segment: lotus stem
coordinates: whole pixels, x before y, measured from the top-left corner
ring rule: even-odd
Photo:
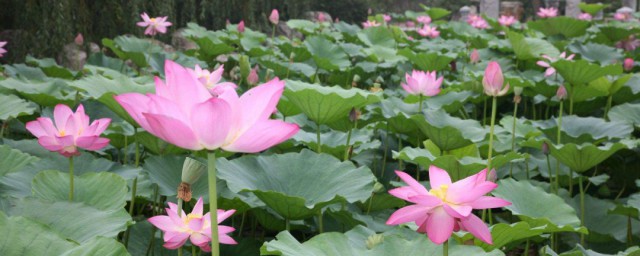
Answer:
[[[562,144],[561,143],[561,138],[562,134],[561,133],[562,127],[563,105],[564,101],[560,101],[560,104],[558,116],[558,125],[556,143],[558,145]],[[560,162],[556,160],[556,190],[557,194],[559,190],[559,182]],[[570,195],[571,195],[573,187],[573,180],[572,175],[573,175],[572,171],[570,171],[569,184],[569,191]]]
[[[482,123],[484,127],[485,125],[486,127],[486,121],[487,113],[486,108],[487,110],[487,100],[485,96],[484,100],[483,115]]]
[[[448,248],[449,244],[448,240],[444,242],[443,247],[443,256],[448,256]]]
[[[70,185],[69,196],[69,201],[71,202],[73,201],[74,191],[74,165],[73,156],[72,156],[70,157],[69,158],[69,169]]]
[[[491,117],[489,145],[488,155],[487,164],[487,170],[491,170],[492,155],[493,143],[493,139],[495,122],[497,109],[497,97],[494,96],[492,100],[492,112]]]
[[[216,180],[216,156],[215,151],[207,151],[208,161],[208,172],[209,194],[209,200],[211,231],[211,251],[213,256],[219,256],[219,240],[218,235],[217,212],[217,193],[216,189],[217,185]]]
[[[584,226],[585,204],[585,192],[583,188],[583,180],[582,175],[579,175],[579,179],[580,205],[580,218],[581,226]],[[583,245],[585,244],[584,237],[584,233],[581,233],[580,236],[580,244]]]
[[[514,103],[513,123],[512,124],[512,152],[516,152],[515,148],[516,144],[515,139],[516,135],[516,126],[517,122],[516,122],[518,106],[518,103]],[[510,168],[509,170],[510,178],[513,178],[513,163],[510,163]]]
[[[129,209],[129,215],[133,217],[133,212],[135,204],[135,200],[137,191],[137,176],[133,179],[132,186],[132,191]],[[139,145],[138,136],[136,127],[134,127],[135,152],[135,159],[134,163],[135,167],[138,167],[140,158]],[[128,226],[124,236],[124,242],[125,248],[128,248],[128,242],[130,235],[130,229]],[[127,144],[126,141],[125,142],[125,149]],[[125,153],[125,155],[125,160],[127,157]],[[127,137],[125,135],[125,140],[126,140]]]
[[[389,143],[389,123],[387,119],[386,123],[385,140],[384,152],[383,155],[381,170],[380,176],[381,180],[383,176],[385,171],[388,151]]]
[[[550,180],[554,180],[553,184],[555,184],[552,187],[556,195],[558,195],[559,189],[558,174],[558,170],[556,167],[555,174],[555,178],[552,178],[551,170],[551,166],[549,156],[550,155],[546,154],[546,160],[549,174],[549,178]]]
[[[345,161],[349,160],[350,142],[352,134],[353,129],[357,126],[357,120],[356,120],[351,128],[349,129],[346,142],[345,154],[344,155],[344,161]]]
[[[419,112],[422,112],[423,102],[423,97],[425,97],[421,94],[419,94]]]
[[[524,255],[527,256],[529,255],[530,241],[528,238],[526,241],[525,248],[525,250]]]
[[[318,124],[316,132],[317,136],[317,153],[322,153],[321,142],[320,129],[320,125]]]
[[[570,93],[569,101],[570,99],[569,114],[572,115],[573,115],[573,111],[574,99],[574,94],[572,90]]]
[[[275,37],[276,25],[273,25],[271,38],[272,46],[276,47],[275,46],[274,37]]]
[[[606,121],[610,121],[609,120],[608,114],[611,108],[612,104],[612,95],[608,95],[610,96],[608,97],[606,106],[604,114],[604,118]]]
[[[244,227],[246,216],[246,212],[247,211],[243,212],[241,221],[240,226],[240,228],[236,231],[238,231],[238,235],[241,236],[242,234],[243,229]]]
[[[632,216],[628,215],[627,222],[627,244],[630,248],[633,244],[633,237],[632,226],[631,217]]]
[[[322,209],[320,209],[318,215],[318,230],[320,234],[323,233],[323,218]]]
[[[285,219],[285,227],[287,231],[290,231],[290,221],[287,217],[287,219]]]
[[[194,245],[192,245],[192,253],[191,251],[192,256],[194,256],[198,255],[197,252],[197,247]]]

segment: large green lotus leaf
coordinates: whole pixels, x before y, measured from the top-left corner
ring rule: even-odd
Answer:
[[[93,75],[73,82],[71,86],[85,92],[87,97],[97,100],[105,105],[119,116],[131,124],[138,125],[113,97],[120,94],[135,92],[144,94],[154,92],[154,87],[152,81],[147,78],[141,82],[133,80],[132,78],[122,75],[111,77],[107,77],[100,75]]]
[[[595,198],[588,194],[586,194],[584,200],[585,204],[584,225],[592,232],[603,235],[608,235],[621,242],[626,242],[627,238],[627,216],[615,214],[610,214],[609,210],[616,207],[615,203],[609,200]],[[570,200],[570,202],[579,214],[580,211],[579,196],[576,196]],[[640,223],[636,220],[632,220],[632,229],[637,231],[640,227]],[[586,240],[597,239],[599,238],[589,236]]]
[[[473,237],[473,235],[469,233],[464,236],[463,239],[474,239],[474,244],[482,248],[486,251],[490,251],[503,248],[505,246],[511,243],[521,241],[539,236],[543,234],[545,230],[540,227],[532,227],[530,223],[523,221],[511,224],[499,223],[490,227],[491,235],[494,244],[488,244],[483,242],[478,239]]]
[[[551,56],[558,56],[560,53],[557,48],[547,41],[542,39],[525,37],[525,36],[519,33],[512,31],[508,31],[508,37],[517,58],[523,60],[535,59],[539,58],[543,54]]]
[[[148,67],[149,65],[148,54],[157,53],[162,52],[162,48],[158,45],[153,43],[152,41],[131,36],[117,36],[113,41],[109,39],[102,39],[103,45],[104,45],[113,51],[116,55],[122,59],[130,59],[133,63],[139,67]]]
[[[319,24],[316,23],[308,20],[296,19],[291,19],[286,22],[288,27],[298,30],[304,34],[306,35],[311,34],[317,29],[319,28]]]
[[[173,196],[177,195],[177,189],[181,181],[182,168],[185,158],[184,156],[170,155],[166,155],[164,156],[153,156],[146,159],[143,167],[147,172],[151,181],[159,186],[159,194],[166,196]],[[201,196],[207,200],[208,200],[208,186],[206,174],[204,174],[196,183],[191,186],[193,199]]]
[[[620,26],[610,25],[608,26],[600,27],[600,32],[607,37],[610,41],[614,43],[623,40],[627,39],[628,37],[632,35],[636,35],[640,32],[640,28],[632,28]]]
[[[445,17],[452,13],[451,12],[451,11],[441,8],[433,7],[427,7],[424,5],[420,4],[423,9],[425,9],[425,11],[428,15],[430,17],[434,20],[437,20]]]
[[[403,56],[397,54],[397,49],[393,48],[375,45],[369,48],[365,48],[361,51],[367,55],[368,59],[372,61],[377,63],[384,62],[388,63],[390,65],[396,64],[396,63],[405,61],[407,59]]]
[[[20,78],[25,80],[34,81],[44,81],[48,78],[44,72],[41,69],[25,65],[26,64],[14,64],[12,65],[3,65],[4,71],[9,77]]]
[[[93,256],[97,255],[104,256],[117,256],[130,255],[127,251],[123,244],[114,239],[103,237],[95,237],[89,241],[77,247],[72,249],[61,255],[62,256]]]
[[[372,191],[375,178],[369,169],[365,166],[357,168],[352,162],[342,162],[328,154],[319,154],[305,149],[298,153],[291,153],[267,156],[247,156],[230,161],[223,159],[218,160],[219,178],[226,181],[229,188],[232,192],[251,191],[268,206],[286,219],[304,219],[317,214],[323,206],[342,201],[350,202],[363,201],[370,197]]]
[[[154,154],[164,155],[167,154],[181,154],[187,151],[167,142],[145,131],[146,132],[138,132],[136,135],[139,142],[149,151]]]
[[[15,91],[21,97],[43,106],[54,106],[57,104],[62,103],[68,105],[72,105],[75,99],[75,93],[64,80],[58,79],[49,79],[45,81],[29,81],[12,78],[8,78],[8,79],[0,81],[0,88],[4,88]]]
[[[454,60],[456,56],[452,54],[442,54],[438,52],[415,52],[407,47],[402,49],[398,50],[398,54],[408,58],[411,63],[418,69],[425,71],[440,71],[445,69],[449,67],[450,63]]]
[[[613,121],[625,122],[629,124],[633,125],[638,129],[640,129],[640,104],[635,104],[626,103],[612,107],[608,114],[609,119]]]
[[[465,120],[451,116],[443,110],[425,110],[422,115],[414,115],[411,118],[425,135],[430,139],[442,150],[448,151],[466,146],[470,144],[482,141],[488,132],[475,120]]]
[[[318,67],[329,71],[342,70],[350,66],[351,63],[347,55],[342,48],[325,38],[321,36],[313,36],[306,39],[305,43],[314,60]]]
[[[234,51],[235,49],[234,47],[230,46],[226,43],[214,38],[204,37],[199,38],[194,38],[192,39],[199,47],[198,51],[203,59],[215,59],[219,55],[229,53]]]
[[[586,142],[592,142],[604,139],[607,140],[611,140],[629,138],[634,128],[626,122],[616,121],[610,121],[608,122],[601,118],[589,117],[581,117],[572,115],[563,117],[561,133],[563,143],[573,143],[580,144]],[[534,122],[533,125],[543,131],[546,136],[552,141],[557,141],[557,119],[554,118],[546,121]]]
[[[38,158],[22,152],[18,150],[12,148],[6,145],[0,145],[0,176],[3,176],[9,173],[15,172],[19,170],[23,167],[38,160]]]
[[[50,77],[56,77],[71,80],[75,77],[75,74],[68,69],[58,65],[55,60],[51,58],[39,59],[34,58],[31,56],[27,56],[25,62],[31,64],[33,64],[41,68],[44,73]]]
[[[75,247],[75,243],[68,241],[59,234],[51,230],[44,225],[19,216],[7,217],[4,213],[0,211],[0,229],[4,232],[0,239],[0,255],[61,255]]]
[[[361,42],[370,47],[375,46],[380,46],[392,48],[395,48],[396,44],[393,34],[387,27],[381,26],[376,27],[372,27],[365,29],[361,30],[357,35]]]
[[[348,132],[333,131],[321,133],[321,142],[322,152],[330,154],[338,158],[343,158],[345,151],[347,148],[346,144]],[[353,155],[356,155],[366,149],[377,149],[381,146],[379,141],[372,141],[373,134],[373,130],[355,129],[352,132],[349,145],[353,147]],[[301,130],[293,136],[293,140],[310,148],[315,150],[317,147],[317,136],[316,132],[309,132]]]
[[[358,226],[353,229],[345,233],[329,232],[318,235],[303,243],[298,242],[288,231],[281,232],[277,235],[275,240],[265,243],[261,249],[261,255],[281,255],[286,256],[307,255],[320,256],[341,255],[364,256],[391,255],[424,255],[435,256],[442,255],[442,245],[437,245],[433,243],[424,235],[417,234],[405,235],[398,231],[399,228],[380,234],[376,234],[376,232],[362,226]],[[472,255],[505,255],[501,251],[497,250],[488,253],[478,247],[462,245],[449,245],[449,255],[455,256]]]
[[[593,43],[588,43],[584,44],[576,42],[568,46],[570,51],[581,55],[583,59],[593,62],[598,62],[605,65],[613,64],[623,58],[623,56],[620,49],[613,48],[613,47],[601,44]]]
[[[570,61],[562,59],[552,63],[552,65],[563,78],[569,83],[574,86],[585,85],[596,79],[606,75],[618,75],[622,73],[622,65],[611,65],[603,66],[591,63],[585,60],[580,60]]]
[[[543,229],[545,233],[564,231],[587,232],[585,228],[580,226],[580,221],[576,215],[576,211],[561,198],[553,194],[545,192],[542,188],[535,186],[528,181],[524,180],[518,181],[511,179],[498,180],[498,186],[492,193],[497,197],[502,198],[512,203],[511,205],[504,207],[525,221],[530,223],[532,227],[537,227]]]
[[[619,150],[630,147],[628,145],[621,143],[608,143],[602,146],[597,146],[591,143],[587,143],[580,145],[570,143],[558,146],[550,144],[551,155],[558,159],[563,164],[577,172],[584,172],[602,162]]]
[[[286,80],[286,85],[284,94],[290,102],[296,106],[307,116],[312,120],[319,124],[325,124],[333,122],[348,116],[352,108],[360,108],[366,105],[381,101],[379,94],[370,93],[360,89],[354,88],[347,90],[337,86],[328,87],[291,80]]]
[[[62,235],[79,243],[84,243],[97,236],[114,237],[119,233],[125,230],[127,226],[131,221],[131,218],[124,208],[116,210],[107,210],[103,211],[86,205],[82,203],[71,203],[66,201],[50,202],[41,201],[37,199],[26,198],[19,201],[10,211],[11,216],[22,216],[44,224]]]
[[[578,5],[579,8],[584,12],[588,13],[592,15],[596,15],[597,13],[598,12],[604,9],[610,5],[606,4],[598,3],[593,4],[589,4],[584,2],[580,2]]]
[[[30,115],[34,113],[37,109],[37,105],[31,102],[26,101],[14,95],[10,95],[0,94],[0,120],[6,120],[10,118],[15,118],[24,115]]]
[[[590,22],[569,17],[563,16],[555,17],[526,22],[528,27],[539,31],[543,33],[547,36],[563,35],[564,37],[569,38],[585,35],[586,31],[590,26]]]
[[[123,178],[115,174],[106,172],[99,173],[87,173],[74,179],[74,202],[80,202],[100,210],[115,210],[122,209],[126,204],[128,197],[127,183]],[[38,173],[34,178],[32,184],[33,195],[38,198],[50,201],[63,201],[68,200],[69,188],[69,174],[56,171],[50,170]]]

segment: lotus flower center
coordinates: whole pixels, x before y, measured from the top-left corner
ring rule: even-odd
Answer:
[[[202,215],[190,213],[190,214],[187,215],[187,220],[186,218],[185,222],[187,225],[191,220],[196,219],[200,219],[204,217]]]
[[[156,18],[150,18],[150,22],[155,23],[156,22]]]
[[[443,201],[445,201],[448,188],[448,185],[441,185],[440,187],[431,189],[429,192],[431,194],[439,198]]]
[[[66,131],[65,130],[61,130],[60,132],[59,130],[59,135],[62,136],[66,136]]]

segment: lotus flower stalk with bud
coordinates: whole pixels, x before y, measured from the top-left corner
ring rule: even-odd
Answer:
[[[422,104],[424,96],[434,96],[440,93],[443,80],[443,77],[437,78],[436,71],[428,72],[413,70],[411,74],[405,74],[406,83],[402,83],[401,85],[404,90],[410,94],[414,95],[418,95],[420,98],[419,106],[421,112],[422,110]]]
[[[482,82],[484,89],[485,94],[492,97],[492,110],[490,132],[489,148],[487,162],[487,168],[490,169],[491,167],[494,131],[495,122],[497,109],[497,97],[505,95],[509,89],[509,84],[504,85],[504,79],[502,71],[500,66],[498,62],[492,61],[488,65],[485,71],[484,76]]]
[[[396,225],[413,221],[418,227],[417,232],[426,233],[431,241],[437,244],[445,243],[451,236],[453,231],[464,230],[469,232],[482,241],[489,244],[493,243],[490,231],[484,222],[471,212],[475,209],[489,209],[507,206],[511,203],[503,199],[485,195],[499,186],[493,182],[487,180],[487,168],[476,174],[455,182],[452,181],[447,171],[432,165],[429,169],[429,179],[431,187],[429,191],[409,175],[400,171],[396,171],[397,176],[408,185],[390,190],[389,194],[414,204],[402,208],[393,213],[386,222],[387,225]]]

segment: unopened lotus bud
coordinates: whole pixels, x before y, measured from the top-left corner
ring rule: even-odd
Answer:
[[[566,99],[567,97],[567,92],[566,88],[562,85],[558,88],[556,95],[557,99],[561,101]]]
[[[293,60],[295,58],[296,54],[293,52],[291,52],[289,58],[291,60]]]
[[[492,169],[488,174],[487,179],[488,181],[495,182],[497,181],[497,173],[495,169]]]
[[[203,163],[195,159],[187,157],[184,162],[182,171],[181,182],[177,189],[177,197],[187,202],[191,200],[192,196],[191,184],[193,184],[206,172],[207,166]]]
[[[242,77],[246,78],[249,74],[251,70],[251,66],[250,65],[248,56],[244,55],[241,55],[239,59],[239,61],[240,73]]]
[[[623,63],[623,67],[625,71],[631,71],[633,68],[634,64],[634,60],[631,58],[626,58]]]
[[[361,113],[358,109],[354,108],[352,108],[349,114],[349,120],[352,122],[356,122],[359,118],[361,114]]]
[[[256,65],[250,72],[246,79],[248,84],[253,86],[257,85],[259,81],[258,70],[258,65]]]
[[[78,34],[74,40],[74,43],[79,46],[82,46],[84,43],[84,41],[82,33],[78,33]]]
[[[239,22],[237,26],[237,29],[239,33],[244,33],[245,29],[245,24],[243,20]]]
[[[366,241],[366,246],[368,250],[370,250],[372,249],[383,242],[384,240],[384,235],[382,234],[375,234],[370,236],[369,236]]]
[[[550,152],[548,143],[546,142],[547,141],[543,142],[541,149],[542,153],[546,155],[549,155]]]
[[[514,87],[514,94],[518,96],[520,96],[521,95],[523,91],[523,87],[516,87],[518,86]]]

